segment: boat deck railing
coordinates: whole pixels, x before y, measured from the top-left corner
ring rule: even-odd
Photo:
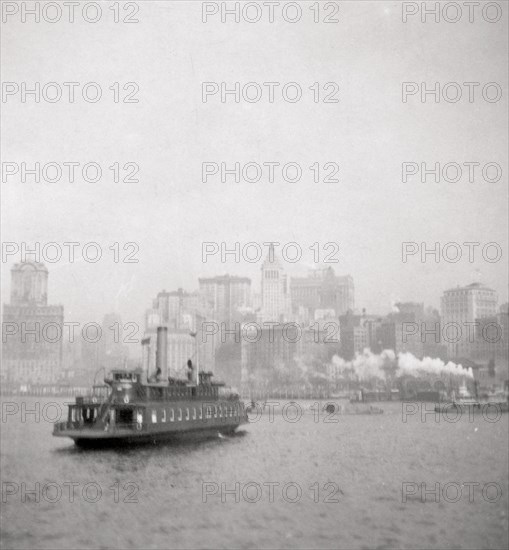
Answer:
[[[86,395],[88,396],[79,396],[76,403],[80,406],[85,405],[85,406],[94,405],[99,405],[105,403],[109,400],[109,396],[102,397],[104,396]]]

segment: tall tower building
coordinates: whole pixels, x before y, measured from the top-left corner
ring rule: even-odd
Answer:
[[[49,384],[55,382],[61,374],[62,364],[63,320],[63,305],[52,306],[47,304],[48,269],[40,262],[23,262],[14,265],[11,270],[11,295],[9,304],[4,304],[3,311],[2,338],[3,345],[2,352],[3,365],[1,378],[5,382],[15,384]]]
[[[165,290],[159,292],[153,301],[152,308],[147,310],[145,316],[145,330],[144,337],[149,339],[147,358],[148,365],[143,365],[149,370],[148,374],[154,374],[155,370],[157,331],[157,327],[162,326],[167,327],[167,373],[170,377],[185,378],[187,374],[187,360],[190,359],[194,362],[199,361],[202,368],[213,369],[213,351],[211,338],[205,339],[202,335],[204,318],[202,314],[203,306],[203,297],[197,292],[187,292],[180,288],[178,290],[169,292]]]
[[[189,293],[180,288],[178,290],[169,292],[165,290],[159,292],[153,302],[153,307],[146,312],[146,323],[147,327],[167,326],[170,329],[187,329],[192,328],[192,324],[190,320],[196,313],[201,310],[200,303],[200,295],[196,292]]]
[[[447,350],[449,358],[469,357],[472,349],[473,337],[475,330],[473,323],[482,318],[497,315],[498,296],[497,292],[480,283],[473,283],[467,286],[446,290],[441,299],[441,332],[447,346]]]
[[[338,316],[343,315],[349,310],[353,311],[355,303],[354,298],[354,283],[351,275],[337,276],[331,266],[324,269],[315,269],[310,271],[307,277],[292,277],[290,285],[292,305],[294,309],[303,308],[309,312],[309,316],[313,318],[315,310],[320,309],[333,309]]]
[[[291,303],[287,276],[281,264],[275,254],[274,246],[270,245],[267,256],[262,265],[261,270],[261,296],[262,300],[261,315],[261,321],[268,321],[283,322],[287,320],[290,315]]]
[[[246,277],[241,277],[225,275],[207,278],[199,278],[199,290],[204,299],[209,315],[218,322],[222,322],[229,323],[241,320],[242,315],[241,311],[251,307],[251,280]]]
[[[13,266],[11,270],[11,294],[10,305],[25,305],[47,306],[47,300],[48,270],[42,263],[34,262],[23,262]]]

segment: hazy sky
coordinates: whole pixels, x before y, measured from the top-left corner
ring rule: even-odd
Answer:
[[[500,302],[507,301],[507,149],[507,3],[501,21],[490,24],[478,14],[472,25],[465,14],[457,24],[421,22],[417,16],[402,24],[400,2],[376,1],[341,2],[338,24],[315,24],[309,2],[303,2],[303,19],[292,25],[277,15],[275,24],[261,22],[221,23],[218,15],[203,24],[201,2],[141,1],[137,24],[113,24],[113,12],[104,6],[101,20],[92,25],[77,17],[76,23],[20,23],[19,14],[2,26],[2,78],[4,82],[79,82],[78,96],[85,82],[99,82],[104,95],[100,102],[21,102],[18,94],[2,104],[2,162],[98,162],[104,170],[99,183],[61,181],[57,183],[21,183],[18,175],[2,184],[2,240],[16,242],[99,242],[105,255],[97,264],[84,262],[47,264],[50,271],[49,302],[64,304],[66,320],[95,320],[116,309],[125,320],[140,321],[155,294],[163,288],[195,290],[198,276],[228,273],[251,275],[258,290],[260,264],[200,260],[202,242],[298,241],[303,250],[302,262],[288,266],[290,273],[304,272],[314,264],[310,244],[339,242],[339,263],[332,265],[338,274],[351,274],[355,282],[357,307],[385,313],[393,300],[418,300],[438,307],[440,294],[448,287],[470,283],[477,276],[500,293]],[[217,176],[202,184],[202,162],[228,162],[297,162],[304,170],[298,183],[262,180],[256,183],[222,181]],[[298,103],[285,102],[278,91],[272,105],[264,97],[257,103],[221,103],[218,96],[202,103],[202,82],[299,82],[304,94]],[[498,162],[504,171],[498,183],[487,183],[479,176],[470,184],[465,173],[458,183],[401,181],[401,163]],[[499,242],[504,255],[499,263],[484,262],[479,248],[473,264],[465,256],[457,263],[401,259],[401,242]],[[473,104],[464,97],[456,103],[420,101],[417,95],[402,103],[401,82],[480,82]],[[109,167],[116,161],[138,163],[140,183],[112,183]],[[139,244],[138,264],[113,263],[109,245],[133,241]],[[314,183],[309,165],[336,161],[340,166],[337,183]],[[109,88],[114,83],[137,82],[139,103],[114,103]],[[338,82],[338,103],[314,103],[309,88],[314,83]],[[499,82],[505,96],[497,104],[484,101],[479,90],[486,82]],[[19,255],[3,265],[2,292],[9,292],[10,268]]]

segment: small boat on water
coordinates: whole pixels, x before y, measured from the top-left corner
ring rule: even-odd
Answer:
[[[266,414],[273,414],[284,415],[284,405],[290,405],[295,407],[302,412],[306,412],[309,414],[316,414],[316,411],[319,410],[331,416],[338,415],[360,415],[383,414],[383,409],[372,405],[357,404],[352,406],[351,404],[334,401],[328,401],[320,404],[316,401],[309,404],[300,404],[299,401],[290,401],[286,403],[282,403],[270,400],[257,402],[250,400],[246,406],[247,413],[252,414],[256,416]]]
[[[154,443],[161,441],[202,438],[231,433],[240,425],[248,422],[247,414],[243,403],[236,392],[222,383],[211,382],[212,372],[196,372],[192,362],[188,361],[188,380],[168,378],[164,381],[148,378],[141,368],[132,371],[112,370],[111,377],[104,379],[105,385],[94,386],[91,395],[84,397],[77,397],[74,404],[69,405],[67,421],[54,423],[53,436],[71,438],[78,446],[87,447],[108,446],[121,444]],[[158,326],[156,362],[158,375],[166,369],[167,328]]]
[[[367,406],[353,405],[344,405],[336,403],[328,403],[324,405],[323,410],[329,414],[350,415],[374,415],[383,414],[384,410],[378,407],[371,405]]]
[[[509,394],[503,390],[486,394],[482,400],[477,398],[477,389],[475,397],[468,392],[465,382],[458,388],[458,397],[456,397],[456,391],[451,392],[451,401],[435,404],[435,412],[444,413],[454,412],[469,413],[479,413],[491,415],[509,411]]]
[[[334,415],[353,414],[383,414],[383,409],[374,406],[361,403],[353,405],[346,401],[327,401],[319,403],[318,401],[308,402],[290,401],[282,403],[276,400],[268,400],[264,401],[257,401],[249,400],[246,405],[246,412],[256,416],[266,414],[271,414],[284,415],[284,407],[289,405],[295,407],[303,413],[305,412],[315,414],[317,410],[327,413],[332,416]]]
[[[473,413],[485,413],[491,415],[498,412],[503,413],[509,412],[509,406],[508,402],[485,401],[467,400],[457,400],[459,401],[454,401],[437,404],[434,408],[435,412],[446,413],[457,411],[464,413],[472,412]]]

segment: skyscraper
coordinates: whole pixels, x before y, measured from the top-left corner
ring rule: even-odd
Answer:
[[[34,383],[47,384],[55,382],[61,373],[63,332],[63,305],[47,306],[48,269],[40,262],[23,262],[14,265],[11,270],[11,289],[10,304],[4,304],[2,332],[3,346],[3,356],[2,379],[10,383]]]
[[[315,269],[310,271],[307,277],[292,277],[290,284],[292,306],[295,310],[302,307],[308,310],[311,318],[314,316],[314,311],[318,309],[333,309],[337,315],[344,315],[349,310],[353,311],[355,303],[354,296],[354,284],[351,275],[337,276],[332,267],[323,269]]]
[[[150,339],[147,356],[149,374],[153,374],[155,370],[156,344],[157,327],[162,326],[167,327],[167,361],[168,375],[179,378],[186,377],[186,364],[188,359],[200,362],[202,368],[213,369],[214,345],[215,341],[210,337],[207,341],[202,335],[204,318],[202,313],[204,309],[203,298],[198,292],[187,292],[180,288],[176,291],[169,292],[162,290],[153,301],[153,307],[145,312],[145,337]]]
[[[242,316],[242,310],[246,310],[251,307],[251,280],[246,277],[231,276],[227,274],[226,275],[207,278],[199,278],[199,292],[203,296],[208,313],[215,321],[229,323],[241,320]]]
[[[153,308],[146,311],[146,327],[166,326],[170,329],[175,329],[192,328],[192,323],[190,320],[197,312],[201,310],[200,303],[200,295],[196,292],[189,293],[180,288],[178,290],[169,292],[165,290],[159,292],[153,302]]]
[[[450,358],[467,357],[471,354],[474,330],[474,323],[479,319],[497,315],[498,293],[480,283],[473,283],[467,286],[446,290],[441,298],[441,308],[442,336],[447,346],[448,355]]]
[[[262,303],[260,315],[261,321],[282,322],[286,321],[289,317],[291,312],[291,303],[287,276],[280,262],[276,256],[273,245],[271,243],[267,256],[262,265],[261,270],[261,293]]]

